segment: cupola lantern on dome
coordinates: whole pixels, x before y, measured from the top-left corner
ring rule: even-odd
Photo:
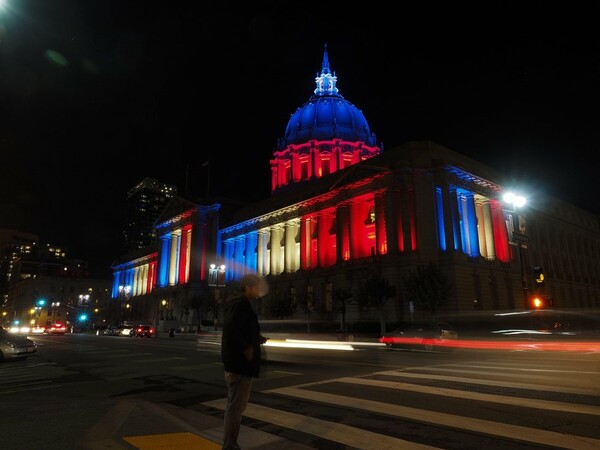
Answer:
[[[272,192],[291,183],[304,181],[323,176],[381,153],[381,149],[377,146],[375,134],[371,132],[363,113],[350,102],[344,99],[337,87],[337,76],[330,68],[327,46],[325,43],[321,72],[315,77],[316,87],[309,100],[293,113],[287,125],[283,139],[279,139],[271,164],[272,176]]]

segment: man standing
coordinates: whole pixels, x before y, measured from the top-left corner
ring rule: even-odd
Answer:
[[[228,395],[227,403],[224,414],[224,427],[223,450],[229,450],[240,449],[237,441],[240,429],[242,417],[250,397],[253,378],[259,377],[261,354],[261,345],[267,341],[261,334],[258,319],[253,306],[262,293],[263,280],[258,275],[244,275],[241,281],[241,295],[228,299],[225,305],[221,347],[222,362],[224,366]]]

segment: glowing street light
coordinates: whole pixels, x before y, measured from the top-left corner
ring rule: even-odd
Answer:
[[[525,205],[527,201],[525,197],[512,193],[513,192],[509,192],[505,194],[504,193],[503,199],[505,202],[513,205],[513,208],[520,208]]]
[[[225,274],[226,266],[223,264],[219,265],[212,263],[209,267],[209,272],[208,285],[215,287],[214,298],[214,329],[217,330],[218,320],[219,298],[219,287],[225,287]]]
[[[118,288],[119,298],[120,302],[119,300],[120,305],[117,306],[118,310],[116,311],[121,311],[120,314],[122,320],[123,318],[123,313],[124,303],[128,301],[130,297],[131,291],[131,286],[129,285],[120,285]],[[117,316],[119,316],[119,313],[117,313]],[[118,321],[119,317],[117,317]]]
[[[527,237],[525,233],[525,227],[521,227],[519,217],[518,208],[522,208],[527,203],[527,199],[524,197],[511,192],[504,193],[503,199],[505,203],[512,205],[512,234],[511,241],[517,245],[517,250],[519,261],[524,299],[524,305],[528,305],[528,286],[526,272],[525,268],[526,264],[526,257],[523,250],[525,242],[527,242]]]

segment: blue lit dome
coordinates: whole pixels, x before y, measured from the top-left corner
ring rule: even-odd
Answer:
[[[350,102],[344,99],[336,87],[337,78],[335,74],[330,72],[327,50],[327,45],[325,48],[321,72],[315,79],[316,85],[314,93],[307,102],[296,110],[292,115],[287,125],[284,137],[279,140],[277,147],[281,150],[292,144],[302,144],[314,139],[319,141],[337,139],[350,142],[361,142],[370,147],[376,146],[376,135],[372,133],[363,113]]]

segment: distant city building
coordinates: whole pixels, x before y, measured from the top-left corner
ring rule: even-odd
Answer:
[[[268,199],[231,210],[218,200],[201,205],[178,197],[172,198],[154,223],[159,244],[118,259],[113,266],[112,297],[136,305],[136,310],[163,329],[176,325],[193,330],[210,321],[218,322],[222,304],[244,274],[254,273],[264,277],[270,289],[259,308],[260,318],[292,318],[342,323],[342,314],[346,323],[398,323],[409,319],[447,313],[466,313],[476,310],[521,310],[550,307],[587,309],[600,307],[600,221],[598,216],[537,191],[524,206],[519,201],[529,193],[506,197],[515,188],[508,177],[472,159],[430,141],[410,142],[383,152],[361,111],[338,93],[336,75],[330,71],[327,48],[313,95],[292,115],[270,161],[272,194]],[[422,268],[435,268],[445,298],[415,298],[406,281]],[[422,279],[430,289],[432,279]]]
[[[4,326],[18,322],[22,325],[37,325],[44,326],[54,321],[61,321],[72,325],[76,322],[78,314],[86,314],[87,325],[100,326],[105,318],[101,315],[111,313],[117,302],[111,301],[110,289],[111,285],[110,280],[90,279],[87,261],[68,258],[66,250],[62,247],[47,243],[40,244],[38,235],[19,231],[2,229],[0,233],[0,239],[3,295],[0,307],[0,324]]]
[[[10,296],[12,303],[1,325],[17,324],[32,327],[38,326],[43,327],[56,323],[62,323],[73,329],[88,329],[101,328],[108,325],[115,314],[114,308],[121,305],[111,299],[110,280],[94,279],[79,277],[42,275],[23,279],[13,285]]]
[[[0,307],[5,307],[8,303],[8,298],[9,286],[13,273],[14,264],[21,255],[30,253],[37,244],[39,240],[38,235],[11,229],[0,229]]]
[[[123,231],[123,253],[134,251],[149,246],[157,241],[157,234],[154,226],[156,220],[170,199],[177,194],[177,187],[169,184],[163,183],[151,178],[145,178],[127,193],[125,209],[125,219]]]

